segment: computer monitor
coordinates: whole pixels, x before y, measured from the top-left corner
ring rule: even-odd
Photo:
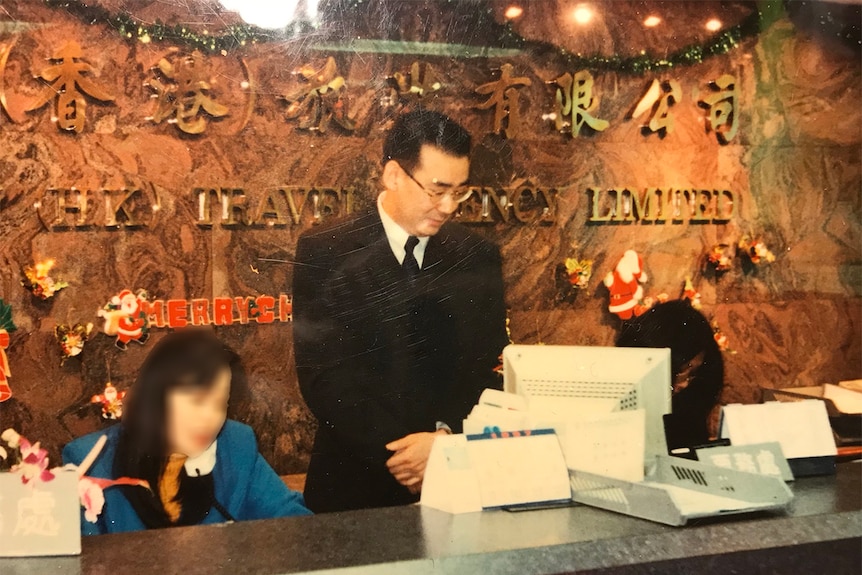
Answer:
[[[530,414],[552,425],[611,412],[640,409],[645,410],[645,463],[651,462],[655,455],[668,455],[662,416],[671,412],[671,349],[532,345],[509,345],[503,351],[504,391],[525,396]]]

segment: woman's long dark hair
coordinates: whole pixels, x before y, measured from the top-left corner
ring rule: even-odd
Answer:
[[[167,397],[172,390],[186,388],[211,388],[221,370],[227,367],[232,371],[228,412],[229,417],[242,407],[247,395],[247,381],[245,371],[239,356],[219,340],[211,330],[204,328],[188,328],[167,335],[158,342],[145,360],[125,403],[120,435],[114,462],[114,474],[118,477],[125,476],[148,480],[152,491],[134,487],[124,487],[124,493],[144,524],[149,528],[197,524],[204,518],[214,503],[212,474],[193,478],[181,471],[178,498],[182,506],[182,512],[176,524],[171,522],[159,498],[158,484],[167,464],[169,452],[167,433]]]
[[[672,375],[682,373],[688,364],[698,355],[703,354],[703,364],[692,372],[689,385],[672,396],[672,415],[668,420],[668,445],[670,449],[706,443],[709,439],[709,415],[719,400],[724,380],[724,363],[711,326],[707,319],[685,300],[673,300],[653,307],[641,316],[626,323],[617,341],[618,347],[671,348]]]

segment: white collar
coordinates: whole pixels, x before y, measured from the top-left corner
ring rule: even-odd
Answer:
[[[383,197],[388,192],[384,191],[377,197],[377,206],[379,215],[391,249],[399,264],[403,264],[406,253],[405,246],[410,234],[394,221],[390,215],[383,209]],[[413,254],[416,259],[420,269],[422,268],[425,250],[429,240],[428,236],[418,237],[419,243],[414,249]]]
[[[188,457],[184,463],[184,467],[187,475],[191,477],[205,476],[211,473],[216,463],[217,440],[214,440],[210,446],[203,452],[199,455],[194,457]]]

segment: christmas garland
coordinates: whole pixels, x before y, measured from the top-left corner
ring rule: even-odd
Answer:
[[[781,2],[769,2],[754,10],[740,23],[716,35],[704,44],[692,44],[664,57],[656,57],[643,53],[635,56],[605,55],[582,56],[545,42],[529,42],[514,32],[509,22],[503,25],[495,23],[501,47],[529,48],[538,58],[556,54],[570,69],[587,69],[594,72],[609,71],[638,74],[700,63],[707,57],[729,53],[744,39],[755,35],[762,29],[766,10],[775,15],[776,9],[780,10]],[[191,30],[184,26],[163,24],[159,20],[150,25],[137,21],[127,13],[111,14],[104,7],[87,5],[81,0],[44,0],[46,5],[52,8],[61,8],[88,24],[104,23],[117,30],[124,39],[137,42],[170,42],[206,52],[223,54],[253,44],[281,41],[313,31],[313,27],[308,22],[297,22],[280,31],[265,30],[250,24],[235,24],[227,26],[217,35]],[[493,11],[489,8],[484,11],[477,11],[482,21],[493,20]],[[363,8],[361,0],[354,0],[353,7],[358,10]]]
[[[637,74],[641,74],[652,71],[669,69],[678,66],[686,66],[702,63],[706,57],[726,54],[738,46],[742,40],[757,35],[764,26],[765,16],[763,10],[754,10],[740,23],[716,35],[705,44],[691,44],[663,58],[657,58],[644,53],[635,56],[625,57],[619,55],[607,56],[600,55],[586,56],[571,53],[566,50],[547,44],[541,45],[547,50],[555,51],[561,56],[567,67],[575,70],[586,69],[592,71],[610,71]]]
[[[286,39],[309,31],[310,27],[308,23],[298,22],[278,32],[266,30],[247,24],[234,24],[224,27],[219,35],[211,35],[207,31],[198,32],[181,25],[169,25],[156,20],[155,24],[147,25],[134,19],[127,13],[112,14],[102,7],[89,5],[80,0],[45,0],[45,4],[51,8],[60,8],[72,15],[89,24],[103,23],[113,28],[125,39],[130,41],[148,43],[152,41],[180,44],[192,50],[214,53],[224,53],[252,44],[263,43]]]

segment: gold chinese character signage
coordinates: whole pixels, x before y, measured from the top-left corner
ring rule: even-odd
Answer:
[[[298,120],[298,127],[303,130],[317,131],[322,134],[327,131],[329,124],[333,121],[344,130],[349,132],[355,129],[354,121],[348,117],[348,106],[345,93],[346,81],[338,72],[334,58],[329,57],[322,68],[316,69],[305,65],[296,72],[305,82],[304,86],[284,96],[289,105],[285,115],[288,120]]]
[[[594,81],[592,75],[586,71],[579,71],[573,76],[567,72],[550,83],[556,85],[555,108],[552,116],[557,130],[563,132],[570,130],[572,137],[578,138],[584,123],[596,132],[604,131],[610,123],[593,115],[598,107],[598,98],[593,95],[593,87]]]
[[[502,65],[500,77],[497,81],[484,84],[476,88],[475,93],[489,96],[488,100],[477,106],[478,109],[487,109],[494,108],[494,124],[493,133],[503,133],[507,139],[516,137],[519,131],[520,120],[519,97],[518,88],[531,85],[531,79],[524,77],[512,77],[513,66],[507,63]]]
[[[112,101],[115,97],[88,77],[94,69],[83,60],[82,50],[78,42],[70,41],[50,58],[54,63],[43,70],[38,76],[48,83],[34,103],[29,106],[27,111],[32,111],[40,108],[54,100],[56,105],[54,117],[60,129],[79,133],[83,131],[87,106],[86,95],[101,101]]]
[[[159,77],[149,80],[147,84],[155,91],[156,105],[153,114],[149,118],[156,124],[166,121],[175,124],[178,129],[189,134],[202,134],[207,126],[206,114],[213,118],[218,118],[228,115],[228,108],[217,102],[211,92],[212,88],[205,60],[200,52],[195,51],[192,55],[177,57],[173,63],[165,58],[160,59],[156,69]]]

